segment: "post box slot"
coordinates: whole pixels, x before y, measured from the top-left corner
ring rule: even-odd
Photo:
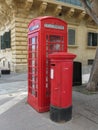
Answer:
[[[51,66],[55,66],[55,64],[51,64]]]

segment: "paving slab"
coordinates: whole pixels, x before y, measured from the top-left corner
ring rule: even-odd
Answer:
[[[49,113],[50,112],[43,113],[39,113],[35,111],[32,107],[28,105],[27,101],[27,97],[25,97],[25,98],[13,106],[13,107],[2,114],[0,116],[0,126],[2,129],[3,130],[47,130],[65,130],[98,130],[98,123],[96,122],[98,119],[98,117],[97,116],[95,120],[93,115],[93,118],[90,112],[85,110],[85,108],[83,104],[78,104],[80,103],[76,102],[73,101],[73,114],[72,120],[68,121],[69,122],[64,122],[56,123],[50,120]],[[76,95],[77,93],[73,92],[73,100]],[[84,100],[84,95],[78,94],[79,97],[83,96],[83,100]],[[82,98],[80,98],[81,99],[82,101]],[[79,99],[78,100],[79,102]]]
[[[83,94],[79,92],[73,91],[73,105],[72,120],[71,120],[67,122],[61,122],[57,123],[50,120],[50,114],[49,112],[41,113],[36,112],[27,102],[27,83],[26,74],[20,75],[10,76],[4,83],[4,77],[2,77],[3,81],[0,84],[0,89],[5,91],[0,91],[0,103],[1,101],[0,108],[0,113],[1,111],[0,118],[0,129],[3,130],[98,130],[98,94],[89,95]]]

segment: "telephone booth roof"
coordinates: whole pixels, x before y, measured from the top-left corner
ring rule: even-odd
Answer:
[[[29,28],[28,33],[30,33],[36,30],[41,30],[39,29],[43,26],[48,29],[50,28],[51,29],[58,29],[62,31],[66,30],[64,29],[67,28],[67,23],[64,21],[58,18],[51,16],[42,16],[44,17],[39,17],[32,19],[28,26],[28,30]]]

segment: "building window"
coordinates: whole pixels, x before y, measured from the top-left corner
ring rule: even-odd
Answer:
[[[75,30],[73,29],[68,29],[68,45],[75,45]]]
[[[98,44],[98,33],[89,32],[88,35],[88,46],[97,46]]]
[[[6,32],[1,36],[0,40],[2,41],[0,41],[1,45],[1,49],[11,48],[11,31],[7,32]]]
[[[78,0],[58,0],[56,1],[61,1],[62,2],[71,4],[79,6],[82,6],[81,2]]]
[[[92,65],[94,61],[94,59],[88,59],[88,65]]]
[[[4,35],[2,35],[1,38],[1,49],[5,49],[4,39]]]

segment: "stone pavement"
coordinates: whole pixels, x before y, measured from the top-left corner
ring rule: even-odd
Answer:
[[[0,79],[0,129],[3,130],[98,130],[98,94],[88,95],[83,94],[75,91],[73,91],[73,113],[72,120],[65,122],[56,123],[50,120],[49,116],[49,112],[41,113],[36,112],[32,107],[28,105],[27,100],[27,74],[16,74],[12,73],[14,74],[2,76]],[[2,78],[2,82],[1,80]]]

